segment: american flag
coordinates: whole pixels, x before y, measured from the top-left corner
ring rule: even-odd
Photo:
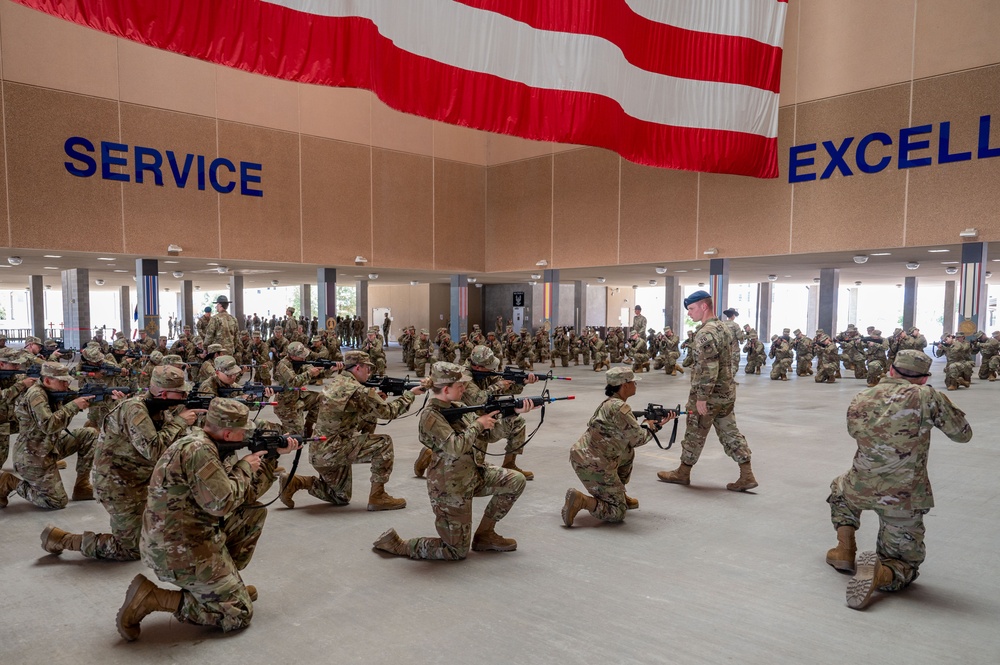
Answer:
[[[397,110],[457,125],[532,139],[597,146],[614,150],[630,161],[659,167],[777,178],[777,125],[782,46],[787,0],[214,0],[203,2],[172,0],[14,0],[19,3],[124,38],[242,70],[306,83],[367,89]]]

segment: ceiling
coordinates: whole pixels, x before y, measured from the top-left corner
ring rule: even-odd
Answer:
[[[934,284],[958,278],[945,272],[948,267],[960,265],[961,244],[929,247],[863,251],[850,251],[729,259],[730,284],[765,282],[769,275],[775,275],[778,283],[809,284],[818,278],[820,268],[839,268],[841,285],[855,284],[884,285],[899,284],[908,276],[919,277],[922,284]],[[61,270],[84,267],[90,271],[91,288],[95,290],[114,290],[125,285],[134,286],[135,263],[139,256],[25,249],[8,251],[7,256],[21,257],[21,264],[15,267],[0,257],[0,289],[27,288],[30,275],[42,275],[45,284],[61,290]],[[317,282],[316,266],[292,263],[192,258],[158,256],[162,288],[171,288],[172,282],[190,279],[203,290],[225,290],[232,275],[243,276],[245,288],[268,288],[275,279],[281,287]],[[607,286],[642,286],[663,285],[663,276],[656,272],[657,267],[668,269],[665,276],[675,276],[685,286],[708,282],[709,256],[703,260],[597,267],[560,269],[560,282],[581,281],[596,285],[601,276]],[[450,282],[450,272],[345,266],[336,266],[339,282],[345,285],[377,273],[373,284],[445,283]],[[525,271],[468,274],[483,284],[531,281],[533,272]],[[1000,243],[989,243],[988,256],[1000,256]],[[868,260],[861,265],[854,261],[855,255],[868,255]],[[905,268],[908,262],[919,262],[919,268],[912,270]],[[545,267],[537,267],[533,274],[541,275]],[[183,273],[182,277],[173,277],[175,270]],[[221,268],[229,269],[223,274],[217,272]]]

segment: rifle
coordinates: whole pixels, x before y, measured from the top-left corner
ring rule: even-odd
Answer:
[[[401,396],[404,391],[422,386],[421,382],[417,381],[409,381],[408,377],[404,378],[398,378],[386,376],[373,376],[362,384],[366,386],[375,388],[379,391],[391,396]]]
[[[112,396],[113,391],[118,391],[126,394],[130,394],[134,391],[131,387],[123,386],[106,386],[99,384],[86,384],[77,391],[47,391],[50,399],[50,403],[57,403],[61,404],[67,401],[81,397],[93,397],[93,403],[104,401]]]
[[[558,397],[540,396],[521,398],[509,395],[502,396],[492,396],[482,405],[474,406],[452,407],[440,410],[441,415],[451,423],[461,419],[466,413],[486,413],[499,412],[498,419],[515,415],[516,409],[521,408],[526,400],[530,400],[536,407],[562,400],[574,400],[575,396]]]
[[[63,347],[60,342],[55,348],[43,348],[39,351],[38,355],[48,361],[57,350],[61,355],[68,354],[71,356],[80,351],[79,349],[71,348],[68,349]]]
[[[324,369],[336,369],[338,364],[343,364],[342,361],[337,361],[318,359],[313,360],[304,360],[300,361],[290,360],[294,370],[298,373],[304,365],[308,365]]]
[[[470,370],[475,380],[479,380],[493,376],[498,376],[505,380],[510,381],[518,385],[525,385],[529,373],[514,366],[506,366],[503,371],[476,370],[472,369]],[[547,380],[572,380],[571,377],[552,376],[551,371],[547,374],[542,376]]]
[[[879,343],[883,343],[886,341],[885,338],[879,337],[865,336],[859,338],[861,342],[865,343],[872,342]]]
[[[313,441],[325,441],[328,437],[320,436],[306,438],[301,435],[288,435],[273,431],[255,430],[250,439],[237,442],[215,442],[221,456],[225,457],[243,448],[248,448],[251,453],[265,452],[264,459],[277,459],[279,456],[278,449],[287,447],[286,438],[290,437],[301,444]]]
[[[119,366],[105,363],[93,364],[81,362],[78,370],[72,373],[75,375],[91,377],[100,376],[118,376],[122,374],[123,369],[127,370],[129,368],[123,368]],[[132,371],[128,371],[127,374],[133,373]]]
[[[23,369],[9,370],[0,370],[0,378],[11,378],[19,375],[23,375],[27,378],[40,378],[41,366],[40,364],[32,364]]]
[[[178,400],[176,404],[184,404],[185,408],[190,409],[208,409],[212,400],[220,396],[209,393],[193,392],[188,394],[184,400]],[[261,409],[265,406],[278,404],[276,402],[250,401],[238,398],[231,398],[251,408]]]
[[[643,423],[642,427],[650,432],[657,444],[661,449],[668,450],[675,443],[678,430],[679,416],[687,413],[686,411],[682,411],[679,403],[675,409],[668,409],[658,404],[649,403],[644,410],[634,411],[633,415],[637,418],[641,417],[649,420],[658,421],[669,417],[673,417],[674,423],[670,439],[666,447],[662,446],[655,432],[652,428],[646,427]]]
[[[308,391],[308,387],[289,387],[265,385],[261,383],[251,383],[249,382],[241,386],[236,385],[232,386],[218,386],[219,396],[230,398],[243,394],[251,394],[260,398],[264,397],[266,389],[270,388],[274,393],[302,391]]]

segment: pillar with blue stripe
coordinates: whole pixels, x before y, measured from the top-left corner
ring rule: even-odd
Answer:
[[[988,328],[988,312],[986,304],[985,269],[987,262],[987,245],[983,242],[969,242],[962,245],[962,262],[958,314],[958,330],[969,334]]]
[[[455,274],[450,277],[450,329],[449,333],[453,342],[457,344],[461,334],[468,332],[468,274]]]
[[[136,274],[137,300],[139,312],[138,327],[147,331],[148,336],[156,339],[161,333],[159,306],[158,261],[154,259],[136,259]]]
[[[722,312],[727,309],[729,276],[728,271],[728,259],[710,259],[710,293],[712,297],[715,308],[715,315],[722,319]]]

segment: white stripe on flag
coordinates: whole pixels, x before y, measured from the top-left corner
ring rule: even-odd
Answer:
[[[781,47],[783,43],[784,16],[787,10],[787,3],[776,0],[624,0],[638,14],[649,20],[695,31],[745,37],[773,46]]]
[[[539,30],[496,13],[487,12],[447,0],[408,0],[404,3],[369,0],[263,0],[268,3],[319,16],[367,18],[377,25],[380,33],[406,52],[464,70],[484,73],[537,88],[570,91],[600,95],[617,101],[628,115],[643,121],[672,126],[743,132],[773,138],[777,136],[778,106],[776,93],[743,85],[681,79],[649,72],[629,64],[616,44],[594,36]],[[468,48],[473,44],[486,44],[487,48]]]

